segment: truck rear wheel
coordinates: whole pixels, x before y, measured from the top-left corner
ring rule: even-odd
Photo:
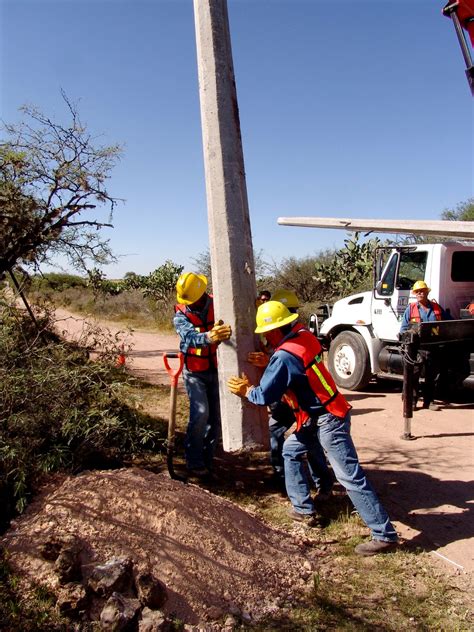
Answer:
[[[369,382],[371,378],[371,370],[368,350],[364,341],[360,334],[350,331],[345,331],[337,335],[331,344],[328,356],[328,367],[337,385],[348,390],[356,390],[363,389]]]

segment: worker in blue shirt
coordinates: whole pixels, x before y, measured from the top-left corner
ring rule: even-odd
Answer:
[[[294,413],[290,405],[283,398],[269,405],[270,416],[269,421],[270,447],[270,460],[274,473],[274,481],[280,487],[285,487],[283,448],[286,434],[296,421]],[[320,502],[326,501],[331,497],[334,480],[332,472],[328,467],[325,454],[320,445],[315,443],[308,455],[308,465],[310,474],[318,493],[315,501]],[[277,289],[272,296],[272,300],[281,302],[292,313],[298,313],[299,299],[294,291],[286,289]],[[273,351],[266,346],[266,351],[249,352],[247,359],[249,363],[259,368],[265,368],[268,364]]]
[[[413,409],[418,411],[418,400],[421,395],[423,399],[423,408],[438,411],[442,409],[434,402],[435,391],[438,385],[441,369],[441,358],[439,349],[420,349],[413,367],[413,384],[414,394]],[[400,329],[400,333],[407,331],[412,323],[443,321],[452,319],[436,301],[428,299],[430,289],[424,280],[417,280],[413,286],[412,291],[416,298],[416,302],[409,303],[404,313]],[[420,389],[420,377],[422,373],[424,377],[423,389]]]
[[[220,410],[217,365],[217,347],[220,342],[229,339],[231,335],[231,327],[219,321],[215,323],[213,297],[207,293],[207,277],[189,271],[180,275],[176,285],[177,301],[173,323],[180,338],[180,350],[184,356],[183,378],[190,404],[189,418],[184,444],[187,468],[191,476],[204,477],[208,475],[211,469],[215,446],[220,436]]]
[[[419,280],[413,285],[412,292],[416,298],[416,302],[413,302],[408,305],[404,313],[400,330],[401,333],[409,329],[411,323],[424,322],[433,322],[437,320],[450,320],[450,317],[435,300],[428,300],[428,296],[430,289],[425,281]]]
[[[286,489],[292,505],[290,513],[291,519],[317,527],[318,520],[305,465],[308,453],[318,440],[325,451],[336,478],[345,488],[360,517],[371,530],[372,538],[369,542],[359,544],[355,549],[357,554],[365,556],[388,552],[396,548],[398,540],[397,534],[388,516],[367,479],[359,462],[356,450],[350,435],[350,405],[338,390],[329,372],[322,361],[322,349],[316,337],[297,321],[299,314],[292,314],[281,302],[269,301],[258,308],[256,333],[263,333],[275,351],[271,358],[258,386],[252,386],[246,376],[229,378],[228,387],[231,392],[257,405],[267,405],[285,397],[294,410],[297,422],[296,430],[285,441],[283,449]]]

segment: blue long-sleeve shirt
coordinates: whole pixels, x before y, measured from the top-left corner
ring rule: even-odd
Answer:
[[[206,332],[201,333],[197,331],[195,326],[181,311],[177,311],[174,317],[173,322],[175,328],[180,338],[180,351],[185,355],[190,347],[198,348],[210,345],[210,341]],[[212,303],[212,298],[208,296],[203,308],[199,310],[189,310],[198,315],[202,322],[206,322],[208,313]]]
[[[258,386],[252,388],[248,393],[247,397],[250,402],[259,405],[269,405],[276,401],[280,401],[285,392],[289,389],[294,393],[301,408],[312,418],[316,418],[327,412],[310,386],[301,360],[293,355],[283,350],[277,350],[271,357]]]
[[[436,315],[432,307],[431,301],[429,301],[429,307],[425,308],[420,304],[418,304],[419,314],[420,312],[420,318],[422,322],[432,322],[437,320]],[[410,323],[410,305],[408,305],[404,313],[400,329],[400,333],[401,333],[409,329]],[[442,320],[451,320],[450,316],[440,307],[441,311]]]

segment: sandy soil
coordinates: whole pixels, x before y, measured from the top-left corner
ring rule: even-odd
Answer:
[[[157,567],[171,594],[166,612],[175,612],[191,624],[233,611],[257,619],[302,592],[320,551],[305,547],[305,535],[297,528],[293,539],[265,525],[255,516],[216,496],[199,487],[171,481],[167,475],[133,469],[108,472],[85,473],[80,476],[58,478],[51,489],[46,489],[4,536],[16,566],[49,583],[55,582],[50,566],[38,557],[38,547],[48,536],[59,531],[77,534],[85,544],[85,561],[104,561],[104,555],[130,554],[141,568]],[[473,465],[474,441],[472,404],[445,404],[440,412],[422,410],[414,413],[412,432],[416,440],[402,441],[403,422],[399,386],[385,383],[372,385],[365,393],[346,393],[353,406],[353,434],[360,458],[402,537],[431,551],[433,558],[448,573],[455,574],[467,586],[474,575]],[[124,335],[124,342],[134,344],[125,362],[128,369],[154,383],[170,384],[161,359],[162,351],[177,351],[177,336],[136,332]],[[58,315],[58,329],[73,337],[81,336],[83,322],[62,311]],[[120,329],[111,325],[110,330],[115,333]]]
[[[440,412],[424,410],[414,412],[412,427],[413,441],[402,440],[403,418],[400,394],[393,386],[385,384],[379,386],[374,384],[366,393],[347,393],[348,398],[354,406],[352,432],[361,460],[376,488],[383,497],[386,506],[402,536],[413,544],[417,544],[432,551],[432,555],[446,565],[446,569],[464,573],[472,579],[474,575],[474,414],[474,404],[444,403]]]
[[[254,621],[279,609],[283,602],[294,602],[302,595],[323,550],[305,546],[305,538],[296,526],[294,538],[270,528],[249,512],[195,485],[173,481],[165,474],[156,474],[140,469],[125,469],[109,471],[90,472],[56,481],[55,488],[41,493],[5,537],[13,567],[55,590],[58,586],[52,563],[43,560],[39,554],[40,546],[51,536],[70,534],[78,537],[83,546],[81,563],[86,580],[88,567],[118,556],[130,556],[138,569],[151,572],[166,584],[168,599],[163,610],[190,624],[217,619],[232,613]]]

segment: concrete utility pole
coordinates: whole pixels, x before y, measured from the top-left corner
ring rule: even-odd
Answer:
[[[198,71],[208,212],[211,267],[216,317],[231,325],[233,333],[231,340],[220,344],[218,353],[221,413],[224,450],[229,451],[266,444],[268,437],[268,423],[265,409],[253,406],[228,392],[226,385],[228,377],[246,372],[252,382],[257,381],[256,370],[246,362],[247,352],[255,350],[255,305],[256,289],[253,253],[239,116],[234,75],[226,0],[194,0]]]

